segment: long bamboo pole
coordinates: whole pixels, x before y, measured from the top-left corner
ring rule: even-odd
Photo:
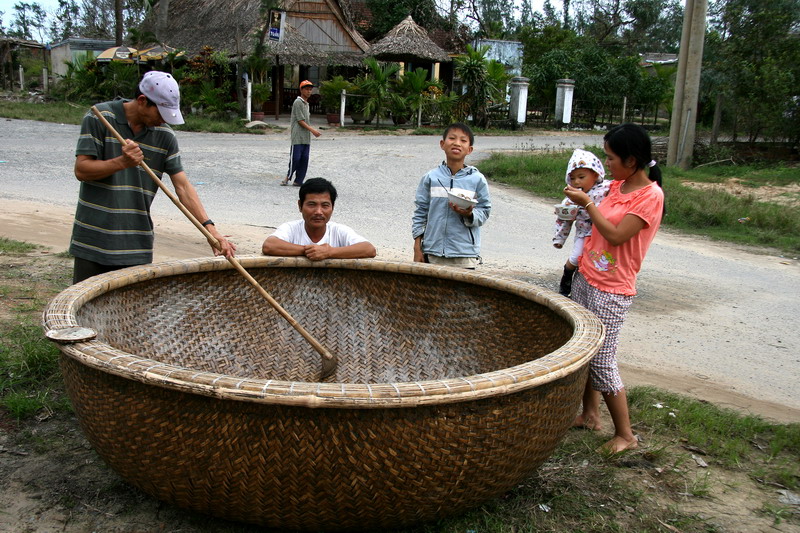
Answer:
[[[281,316],[290,323],[322,357],[322,371],[321,375],[323,379],[334,373],[338,362],[336,357],[324,347],[278,303],[247,271],[234,256],[225,257],[240,274],[248,280]],[[149,167],[143,160],[140,165],[157,185],[217,250],[221,250],[221,246],[218,240],[211,234],[170,189],[166,187],[162,181]],[[96,107],[92,106],[92,112],[118,141],[123,145],[127,144],[126,140],[121,136]]]

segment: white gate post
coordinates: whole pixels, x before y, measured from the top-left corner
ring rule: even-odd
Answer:
[[[509,119],[513,121],[518,125],[525,125],[527,114],[527,97],[528,93],[529,79],[524,77],[513,77],[509,84],[511,88],[511,96],[509,108]]]
[[[558,126],[571,123],[572,105],[575,80],[569,79],[561,79],[557,81],[557,89],[555,115],[555,121]]]

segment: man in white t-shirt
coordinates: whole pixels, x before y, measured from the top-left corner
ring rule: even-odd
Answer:
[[[336,190],[331,182],[322,178],[315,178],[305,181],[300,188],[298,206],[303,218],[282,224],[262,244],[262,254],[272,256],[304,256],[311,260],[321,260],[335,258],[371,258],[376,256],[376,248],[348,226],[329,221],[332,215],[337,194]]]

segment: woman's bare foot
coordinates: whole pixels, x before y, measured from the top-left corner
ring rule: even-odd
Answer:
[[[589,416],[590,415],[579,414],[574,420],[572,424],[573,428],[587,429],[589,430],[598,431],[602,429],[602,425],[600,421],[599,417]]]
[[[636,436],[631,440],[618,436],[617,435],[600,447],[600,451],[610,454],[615,454],[638,448],[638,440]]]

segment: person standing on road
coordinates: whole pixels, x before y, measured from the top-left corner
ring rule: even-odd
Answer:
[[[583,398],[583,409],[572,425],[600,430],[600,395],[604,399],[615,427],[614,437],[602,446],[609,453],[617,453],[638,447],[638,440],[631,429],[626,392],[620,376],[616,355],[619,333],[636,292],[636,278],[647,251],[660,225],[664,212],[664,196],[661,186],[661,171],[652,158],[650,137],[642,127],[632,124],[623,124],[610,130],[604,137],[604,151],[606,155],[606,166],[613,179],[608,195],[598,207],[587,193],[568,184],[564,191],[571,201],[581,206],[590,216],[595,229],[585,242],[579,268],[572,285],[572,299],[596,314],[606,328],[605,341],[590,363],[590,371]]]
[[[149,209],[159,187],[139,165],[143,160],[159,176],[165,173],[169,175],[178,198],[220,243],[220,249],[214,249],[215,255],[233,256],[237,247],[223,237],[209,218],[194,187],[183,170],[177,140],[173,131],[167,124],[183,124],[178,83],[169,73],[151,71],[144,75],[132,100],[119,99],[97,104],[97,108],[128,143],[122,146],[90,110],[83,119],[76,150],[75,175],[81,183],[69,252],[74,256],[73,284],[95,275],[129,266],[151,263],[153,256],[154,233]]]
[[[445,154],[446,160],[422,177],[416,191],[415,202],[416,206],[412,220],[412,236],[414,240],[414,261],[446,265],[470,269],[475,269],[480,262],[480,228],[490,216],[491,204],[487,180],[477,168],[465,164],[465,158],[473,152],[474,134],[466,124],[455,123],[445,129],[440,145]],[[449,201],[448,191],[468,197],[476,202],[465,209]]]
[[[304,80],[299,85],[300,94],[293,103],[291,114],[291,144],[289,165],[287,176],[281,181],[281,185],[288,185],[294,174],[294,185],[298,187],[302,185],[306,175],[309,161],[311,136],[319,137],[322,133],[310,125],[310,107],[308,101],[312,93],[314,86],[310,80]]]

